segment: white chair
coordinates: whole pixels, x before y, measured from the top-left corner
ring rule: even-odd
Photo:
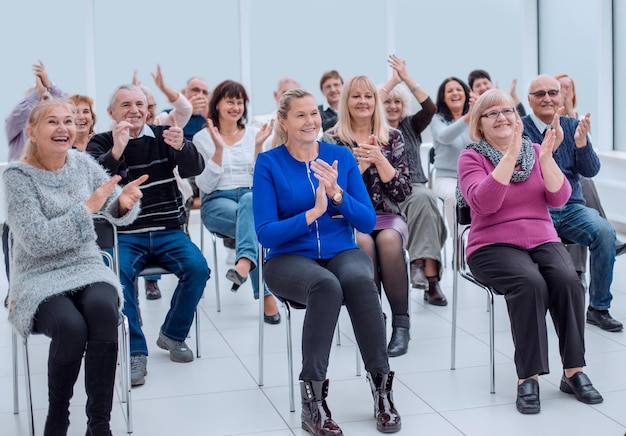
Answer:
[[[121,400],[124,405],[128,435],[133,432],[132,406],[130,376],[130,355],[128,319],[122,314],[118,326],[118,361],[120,380]],[[94,223],[102,256],[110,268],[119,276],[119,272],[117,260],[117,235],[115,226],[103,217],[94,215]],[[35,436],[35,428],[32,401],[32,395],[30,371],[30,360],[28,348],[28,338],[20,338],[23,346],[23,357],[25,388],[26,406],[30,436]],[[18,365],[18,334],[13,330],[12,335],[12,357],[14,414],[19,414]],[[11,253],[12,235],[9,234],[9,263]]]
[[[295,412],[294,374],[293,373],[293,345],[292,338],[291,309],[305,309],[306,306],[286,300],[276,296],[277,299],[281,302],[284,309],[284,320],[286,331],[287,356],[289,400],[290,412]],[[263,323],[264,309],[263,298],[260,298],[259,327],[259,386],[263,385],[263,337],[264,321]],[[361,377],[361,358],[359,349],[357,344],[356,349],[356,375]],[[260,267],[258,268],[260,289],[265,289],[262,272],[262,261]],[[338,320],[336,332],[337,336],[337,346],[341,346],[339,322]],[[260,247],[263,259],[265,258],[265,253],[264,248]]]
[[[481,282],[474,277],[467,265],[465,259],[465,255],[466,237],[470,230],[471,219],[469,207],[459,207],[458,204],[455,210],[455,223],[453,231],[454,250],[453,267],[452,327],[451,344],[451,370],[454,370],[456,366],[456,340],[458,300],[458,281],[459,277],[465,279],[479,287],[486,292],[488,300],[489,326],[490,358],[490,392],[495,394],[495,350],[494,333],[495,329],[494,324],[494,297],[501,294],[491,287]]]

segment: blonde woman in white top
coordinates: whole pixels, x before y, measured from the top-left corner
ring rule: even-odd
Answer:
[[[263,143],[271,133],[273,126],[273,121],[258,128],[247,125],[247,110],[248,98],[246,90],[240,83],[230,80],[226,80],[218,85],[213,92],[209,105],[209,115],[206,127],[194,135],[193,141],[206,160],[205,170],[195,179],[201,193],[201,220],[208,230],[236,240],[236,260],[234,268],[228,270],[226,277],[234,283],[231,290],[236,291],[250,276],[255,298],[259,297],[259,281],[256,272],[250,274],[258,264],[258,241],[256,235],[252,207],[252,183],[254,166],[258,153],[262,152]],[[276,301],[270,293],[265,292],[265,323],[276,324],[280,322]]]

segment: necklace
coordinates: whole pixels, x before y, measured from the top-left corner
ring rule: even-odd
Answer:
[[[240,129],[238,126],[232,133],[224,133],[220,132],[221,135],[224,136],[233,136],[238,133],[239,133]]]

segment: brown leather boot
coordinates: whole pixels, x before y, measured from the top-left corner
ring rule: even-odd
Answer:
[[[367,378],[370,384],[374,401],[374,413],[376,421],[377,430],[384,433],[392,433],[401,430],[401,418],[394,406],[392,384],[394,376],[394,372],[392,371],[387,374],[377,374],[367,373]]]
[[[424,266],[425,268],[425,263],[424,259],[418,259],[411,262],[411,283],[413,288],[420,289],[427,289],[428,285],[428,281],[425,275]]]
[[[439,281],[438,277],[428,277],[428,283],[429,285],[428,290],[424,292],[424,300],[429,304],[439,306],[445,306],[448,304],[447,300],[445,296],[441,290],[439,285]]]
[[[343,435],[342,430],[332,418],[330,411],[325,400],[328,393],[329,379],[323,381],[300,381],[302,405],[301,422],[302,420],[302,428],[306,431],[316,436],[338,436]]]

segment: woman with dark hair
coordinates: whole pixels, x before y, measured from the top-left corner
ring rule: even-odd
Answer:
[[[468,128],[471,110],[474,100],[470,95],[470,88],[462,80],[455,77],[449,77],[444,80],[438,90],[436,103],[437,111],[430,124],[431,131],[435,153],[434,167],[436,171],[433,186],[433,190],[436,195],[444,200],[444,207],[448,228],[452,229],[454,225],[454,219],[455,195],[457,183],[457,163],[460,152],[471,142]]]
[[[410,335],[410,320],[408,310],[408,277],[405,270],[404,249],[407,245],[408,237],[408,226],[399,204],[408,198],[412,190],[403,137],[401,132],[388,126],[381,100],[375,85],[368,76],[357,76],[350,79],[344,86],[341,97],[339,114],[337,123],[321,140],[349,147],[356,157],[363,179],[376,213],[376,225],[371,233],[357,232],[357,244],[371,256],[374,267],[374,278],[380,292],[382,284],[392,311],[392,334],[388,347],[389,357],[401,356],[407,352]]]
[[[262,150],[263,143],[271,133],[274,121],[264,125],[259,129],[247,124],[247,115],[248,95],[243,85],[235,81],[226,80],[216,86],[209,102],[207,127],[194,135],[193,141],[205,159],[206,166],[203,172],[194,179],[201,193],[201,219],[208,230],[236,240],[236,262],[234,268],[229,269],[226,276],[233,284],[231,290],[236,291],[247,280],[250,273],[258,264],[258,242],[255,231],[252,209],[252,187],[254,166],[258,155]],[[265,323],[276,324],[280,322],[277,304],[271,293],[265,291]],[[250,275],[255,299],[259,296],[259,276],[255,273]]]

